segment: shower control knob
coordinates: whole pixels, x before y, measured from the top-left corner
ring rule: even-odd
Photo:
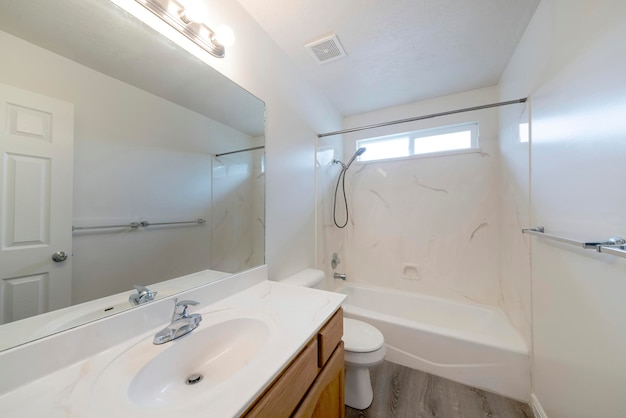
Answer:
[[[341,262],[337,253],[333,253],[332,255],[331,264],[332,269],[336,269],[338,264]]]
[[[67,252],[63,251],[57,251],[59,252],[55,252],[52,256],[52,260],[55,262],[62,262],[66,260],[67,260],[68,255]]]

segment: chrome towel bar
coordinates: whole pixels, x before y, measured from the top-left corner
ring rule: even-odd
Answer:
[[[598,247],[598,252],[604,253],[612,255],[619,257],[626,258],[626,248],[625,244],[620,246],[611,246],[613,247],[606,246],[602,246]]]
[[[203,224],[207,221],[203,219],[198,219],[193,221],[171,222],[150,223],[149,221],[132,222],[128,224],[116,225],[92,226],[85,227],[81,227],[73,226],[71,231],[86,230],[100,229],[121,228],[127,228],[136,229],[140,227],[157,226],[165,225],[184,224]]]
[[[596,242],[579,241],[545,233],[545,229],[542,225],[534,228],[522,229],[522,233],[536,236],[564,243],[585,249],[593,249],[600,252],[626,258],[626,240],[620,237],[611,237],[604,241]]]

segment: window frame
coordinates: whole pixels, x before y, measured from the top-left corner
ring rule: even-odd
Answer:
[[[403,160],[407,159],[424,158],[483,152],[482,151],[479,144],[479,121],[456,124],[423,129],[396,134],[367,138],[356,140],[356,149],[363,147],[367,147],[369,143],[386,141],[408,137],[408,155],[394,157],[375,159],[362,160],[359,155],[357,161],[364,164],[369,163]],[[415,143],[417,139],[465,131],[470,131],[471,137],[470,148],[461,148],[423,153],[415,153]]]

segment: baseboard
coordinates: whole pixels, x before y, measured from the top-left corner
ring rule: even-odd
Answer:
[[[548,418],[539,401],[535,394],[533,394],[535,393],[531,394],[531,405],[535,418]]]

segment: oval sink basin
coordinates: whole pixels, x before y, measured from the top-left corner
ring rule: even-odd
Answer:
[[[209,390],[226,380],[250,362],[269,337],[269,328],[261,320],[250,318],[241,318],[227,321],[203,329],[199,328],[187,335],[166,344],[172,344],[145,365],[132,380],[128,388],[128,396],[131,401],[140,405],[150,407],[180,402],[188,399],[190,391]],[[187,380],[192,376],[197,383],[191,384]]]
[[[129,406],[154,408],[183,405],[209,395],[252,362],[266,346],[271,335],[271,329],[265,319],[253,317],[233,317],[209,324],[202,322],[198,328],[184,336],[162,345],[152,345],[152,335],[124,352],[107,366],[94,385],[94,396],[104,403],[120,402]],[[204,319],[211,319],[210,313]]]

